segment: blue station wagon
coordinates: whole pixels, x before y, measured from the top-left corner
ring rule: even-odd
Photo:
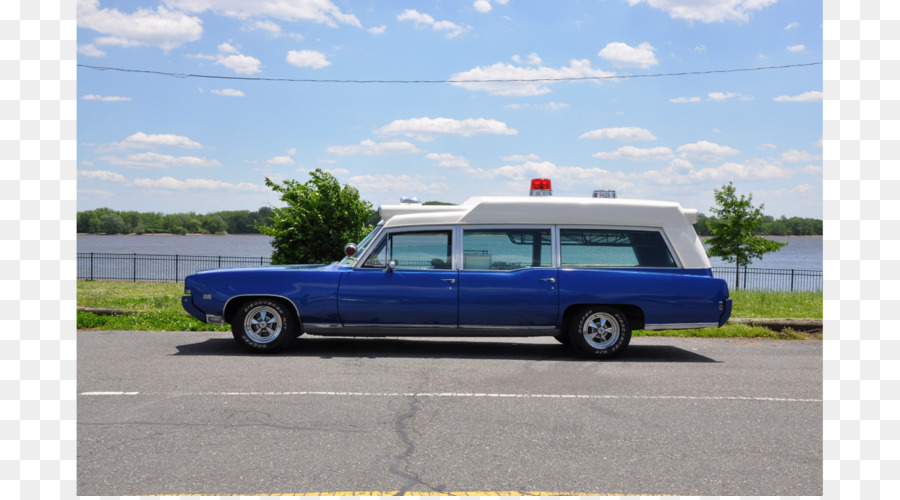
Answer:
[[[327,265],[295,265],[201,271],[186,278],[182,307],[202,322],[231,325],[235,341],[250,351],[263,353],[279,351],[300,335],[377,336],[552,336],[584,357],[609,358],[620,354],[630,343],[631,331],[721,327],[731,315],[731,302],[725,281],[713,277],[702,243],[692,227],[698,213],[669,202],[595,198],[534,197],[476,197],[456,206],[389,205],[380,207],[381,223],[359,244],[347,244],[344,260]]]

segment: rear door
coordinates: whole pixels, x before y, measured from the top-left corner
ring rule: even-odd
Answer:
[[[463,263],[459,273],[459,320],[461,328],[496,327],[506,327],[514,329],[550,329],[556,326],[559,309],[558,270],[553,264],[551,234],[551,228],[547,227],[512,228],[462,228]]]

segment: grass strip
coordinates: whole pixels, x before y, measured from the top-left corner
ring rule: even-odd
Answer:
[[[181,307],[183,284],[170,283],[79,281],[77,285],[77,306],[124,309],[135,312],[121,315],[103,315],[82,311],[77,311],[77,329],[160,331],[230,331],[230,326],[205,324],[188,315]],[[812,292],[782,292],[736,291],[731,294],[734,318],[823,318],[823,294]],[[690,337],[807,339],[811,334],[785,329],[777,332],[763,327],[729,323],[721,328],[654,331],[635,331],[633,336],[663,336]]]

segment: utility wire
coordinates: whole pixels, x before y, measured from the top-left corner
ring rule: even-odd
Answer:
[[[662,77],[712,74],[772,70],[821,65],[821,61],[808,63],[748,68],[670,73],[577,77],[504,79],[426,80],[375,80],[335,79],[304,79],[253,77],[227,76],[184,73],[175,73],[151,70],[133,69],[77,64],[77,67],[102,71],[112,71],[149,74],[180,78],[196,78],[249,81],[265,81],[307,83],[342,83],[365,84],[423,84],[502,83],[537,82],[583,81]]]

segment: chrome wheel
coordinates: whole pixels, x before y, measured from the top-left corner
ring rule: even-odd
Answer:
[[[283,327],[283,319],[280,313],[274,308],[268,305],[263,305],[255,307],[246,313],[244,320],[244,332],[251,341],[261,344],[266,344],[272,342],[278,338],[282,331]]]
[[[619,324],[615,317],[605,312],[598,312],[585,319],[582,325],[582,334],[586,343],[592,348],[597,349],[606,349],[615,344],[619,340],[620,332]]]
[[[300,325],[299,318],[292,313],[290,302],[281,299],[265,297],[244,301],[233,314],[231,324],[233,336],[240,345],[249,351],[259,353],[271,353],[281,350],[300,334]]]
[[[571,347],[582,356],[598,359],[608,359],[619,355],[630,343],[631,335],[631,329],[629,319],[620,309],[610,306],[602,305],[586,306],[573,313],[569,320],[569,338]]]

